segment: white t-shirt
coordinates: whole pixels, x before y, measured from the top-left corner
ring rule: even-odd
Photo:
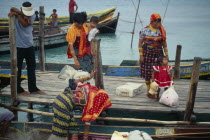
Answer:
[[[91,41],[99,31],[97,28],[92,28],[89,33],[88,37],[88,41]]]

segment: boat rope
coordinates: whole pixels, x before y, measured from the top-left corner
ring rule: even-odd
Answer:
[[[138,12],[137,13],[138,17],[140,22],[142,26],[142,28],[143,26],[144,28],[143,23]],[[135,5],[133,0],[132,1],[132,3],[136,11],[137,11],[137,9]],[[133,21],[133,23],[134,23],[134,22]]]
[[[135,23],[132,21],[124,20],[120,18],[119,19],[120,21],[128,23],[133,23],[131,24]],[[143,23],[141,22],[135,22],[138,23]]]
[[[132,37],[131,42],[131,47],[132,49],[133,40],[135,28],[136,23],[136,19],[138,14],[139,9],[141,0],[139,0],[137,9],[136,10],[136,14],[134,24]]]
[[[166,13],[169,5],[170,0],[168,0],[167,5],[165,10],[164,15],[162,19],[163,19],[162,21],[162,25],[165,18]]]

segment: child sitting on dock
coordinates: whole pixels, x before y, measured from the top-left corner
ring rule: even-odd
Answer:
[[[170,88],[171,82],[173,85],[173,81],[174,73],[172,68],[173,67],[168,65],[168,60],[166,56],[160,56],[157,61],[158,62],[158,66],[153,66],[152,79],[153,83],[151,83],[151,88],[148,93],[147,96],[150,98],[155,98],[159,99],[159,96],[160,88],[164,88],[164,90],[167,90],[169,86]]]
[[[99,21],[99,18],[95,16],[92,16],[90,20],[90,23],[88,24],[87,25],[89,31],[88,40],[89,41],[91,41],[96,35],[97,34],[99,33],[99,30],[96,28]]]
[[[58,20],[57,22],[58,19],[58,15],[56,14],[57,10],[55,9],[53,9],[53,14],[51,14],[49,18],[52,17],[51,26],[52,27],[56,27],[57,25]]]

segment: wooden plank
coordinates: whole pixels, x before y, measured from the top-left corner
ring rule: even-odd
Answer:
[[[110,97],[113,105],[110,109],[115,109],[120,110],[125,109],[127,110],[140,111],[161,112],[174,112],[178,111],[183,112],[185,108],[187,96],[187,92],[190,86],[189,87],[190,80],[183,80],[175,81],[175,89],[179,95],[180,106],[176,108],[169,107],[161,104],[155,100],[147,98],[145,94],[146,92],[146,87],[143,79],[136,77],[125,77],[107,76],[103,76],[105,88]],[[46,95],[40,94],[32,94],[25,96],[18,96],[18,101],[28,103],[48,105],[52,104],[53,100],[58,94],[62,92],[67,85],[68,85],[65,80],[57,79],[58,73],[51,73],[47,72],[45,73],[37,73],[37,86],[42,89],[47,93]],[[208,106],[210,102],[210,96],[209,92],[210,90],[209,81],[200,80],[198,85],[197,92],[197,96],[195,99],[195,106],[194,111],[197,113],[209,113],[210,111]],[[128,97],[119,96],[115,94],[116,87],[124,84],[128,82],[131,82],[143,84],[143,89],[141,93],[136,96],[132,98]],[[9,96],[10,90],[10,86],[7,86],[1,94],[4,95]],[[27,89],[28,80],[22,81],[22,86]],[[164,91],[162,89],[161,93]]]

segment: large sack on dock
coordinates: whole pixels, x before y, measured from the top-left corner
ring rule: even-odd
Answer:
[[[76,70],[72,67],[67,65],[66,64],[60,72],[58,76],[58,78],[63,79],[76,79],[83,78],[91,76],[90,75],[88,72],[80,70]]]
[[[58,76],[58,78],[63,79],[72,79],[76,72],[76,71],[73,67],[66,65],[65,65],[60,72]]]
[[[112,135],[111,140],[128,140],[128,132],[122,132],[114,131],[114,133]]]
[[[133,83],[129,82],[124,85],[120,86],[116,88],[116,94],[122,96],[126,96],[133,97],[138,94],[140,94],[143,87],[142,84],[138,83]]]
[[[169,106],[174,107],[179,105],[179,97],[175,90],[173,86],[171,86],[165,91],[164,91],[159,101],[161,103]]]
[[[149,136],[151,135],[149,135],[145,132],[144,131],[134,130],[135,131],[131,131],[128,136],[128,140],[151,140],[153,139]]]

